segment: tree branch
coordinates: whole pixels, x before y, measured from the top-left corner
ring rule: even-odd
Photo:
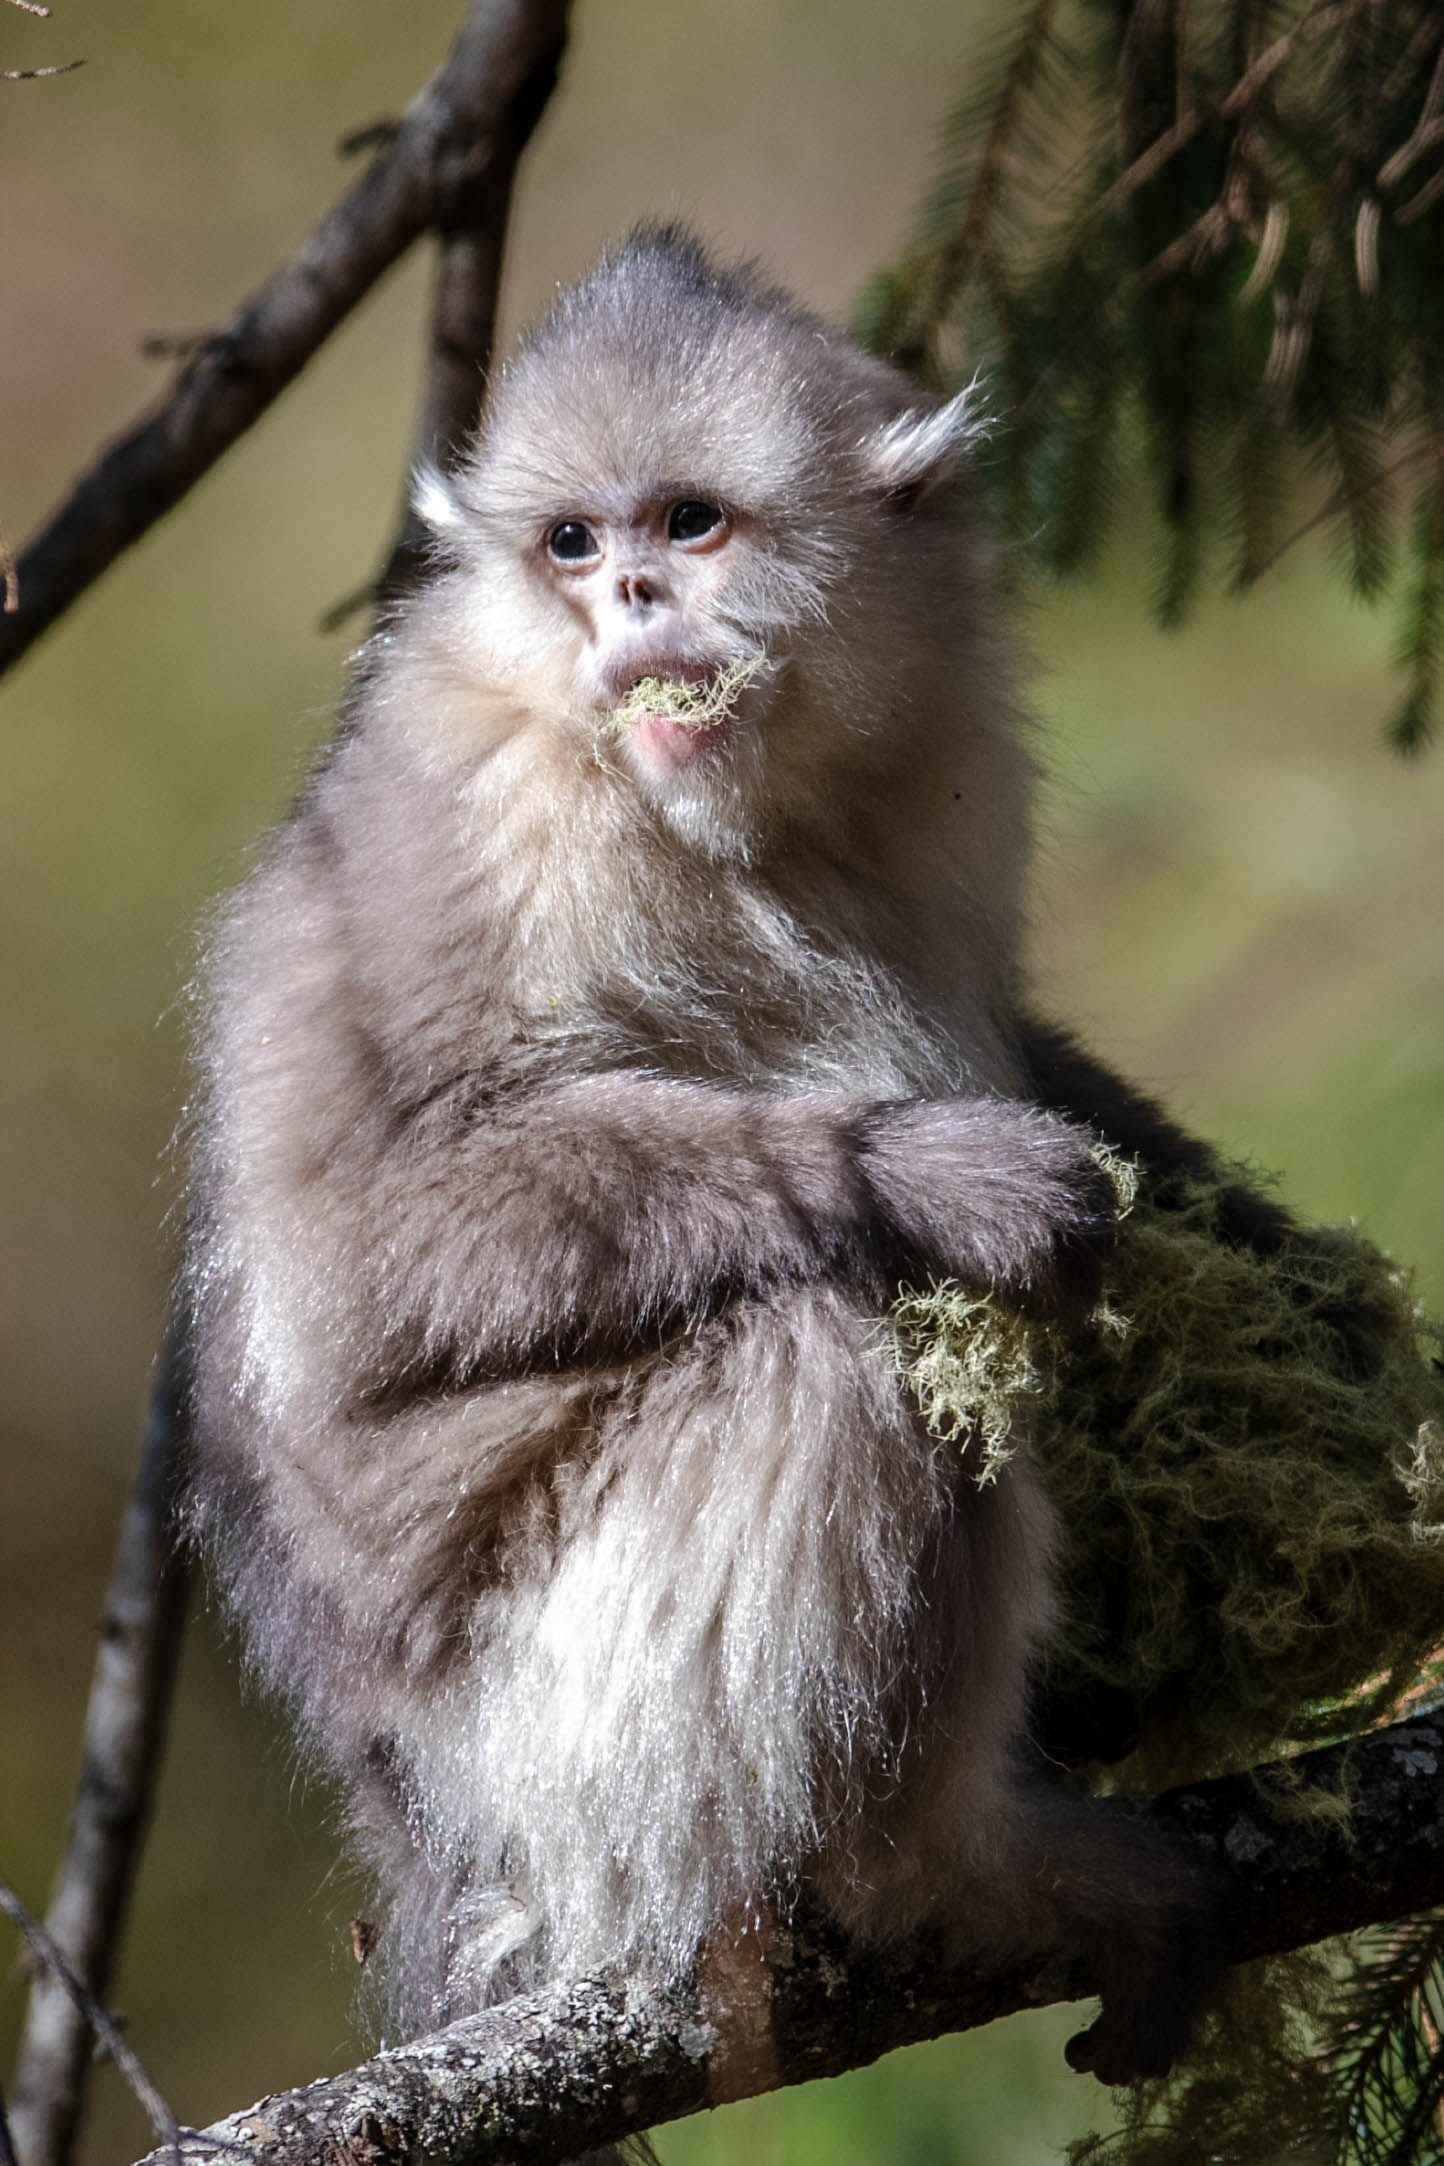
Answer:
[[[413,441],[410,471],[425,461],[448,470],[479,420],[494,344],[504,246],[516,166],[555,84],[561,40],[543,51],[496,126],[490,159],[463,179],[437,222],[440,242],[425,394]],[[423,567],[425,535],[411,508],[407,491],[393,548],[376,583],[375,596],[384,603],[408,589]]]
[[[504,217],[510,172],[554,80],[566,32],[567,0],[474,0],[448,62],[410,105],[391,144],[316,228],[293,261],[279,270],[190,358],[170,393],[106,448],[19,557],[19,608],[0,615],[0,672],[10,665],[115,558],[173,506],[279,394],[384,270],[430,225],[450,239],[472,229],[477,204]],[[441,384],[434,352],[428,408],[449,429],[466,398],[475,399],[476,338],[489,345],[486,258],[484,244],[468,269],[470,307],[452,306],[461,280],[443,269],[445,322],[464,317],[456,348],[463,358],[464,394]]]
[[[271,2166],[387,2166],[424,2157],[430,2166],[539,2166],[705,2107],[863,2065],[897,2047],[986,2023],[1021,2008],[1086,1996],[1091,1982],[1078,1967],[1059,1961],[1028,1973],[942,1972],[905,1957],[850,1948],[829,1926],[808,1918],[703,1968],[700,1983],[668,1990],[641,1976],[581,1980],[508,2002],[335,2077],[263,2101],[208,2130],[191,2156],[206,2157],[205,2142]],[[1239,1963],[1444,1903],[1444,1717],[1424,1716],[1261,1773],[1225,1778],[1143,1801],[1117,1801],[1116,1811],[1178,1830],[1212,1870],[1223,1891],[1220,1926],[1225,1959]],[[1346,1830],[1332,1817],[1299,1817],[1297,1783],[1335,1790],[1346,1783],[1354,1808]]]
[[[105,451],[26,550],[19,566],[0,535],[1,671],[123,550],[161,516],[272,401],[381,272],[429,225],[441,239],[429,366],[414,454],[447,466],[477,420],[492,348],[504,241],[516,165],[554,86],[566,32],[567,0],[474,0],[448,62],[399,122],[383,130],[384,152],[302,248],[218,333],[197,341],[173,390]],[[188,1575],[173,1551],[171,1508],[181,1452],[182,1354],[173,1336],[160,1359],[137,1488],[122,1531],[87,1717],[85,1760],[67,1847],[46,1924],[67,1972],[36,1973],[8,2125],[0,2108],[0,2163],[13,2136],[28,2166],[64,2166],[79,2123],[93,2038],[85,2006],[97,2004],[108,1983],[148,1816],[184,1619]],[[377,592],[399,593],[421,566],[420,536],[407,513]]]
[[[168,2104],[123,2035],[118,2021],[80,1981],[50,1934],[38,1924],[8,1886],[0,1882],[0,1910],[19,1928],[36,1970],[59,1986],[73,2005],[87,2036],[113,2060],[151,2121],[153,2129],[161,2141],[168,2166],[183,2166],[180,2130]]]
[[[83,1763],[68,1838],[46,1921],[47,1935],[91,2002],[104,2000],[153,1795],[187,1604],[189,1574],[174,1541],[173,1512],[182,1446],[183,1354],[172,1332],[158,1358],[135,1488],[122,1526],[107,1597],[86,1720]],[[64,2166],[78,2125],[94,2036],[86,2009],[55,1970],[36,1966],[9,2110],[14,2141],[27,2166]]]

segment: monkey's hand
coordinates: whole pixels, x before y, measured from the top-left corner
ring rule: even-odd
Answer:
[[[982,1096],[889,1104],[874,1109],[864,1122],[861,1168],[906,1262],[944,1276],[997,1285],[1028,1309],[1074,1326],[1095,1305],[1116,1222],[1117,1198],[1111,1181],[1092,1156],[1096,1141],[1089,1131],[1017,1102]]]

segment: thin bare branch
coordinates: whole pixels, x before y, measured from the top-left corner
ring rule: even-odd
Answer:
[[[1444,141],[1444,119],[1437,117],[1420,124],[1407,140],[1380,168],[1377,177],[1380,187],[1389,188],[1398,182],[1421,157]]]
[[[1147,288],[1170,276],[1187,262],[1199,267],[1211,255],[1222,253],[1232,235],[1232,222],[1222,200],[1216,200],[1138,273],[1140,284]]]
[[[1438,117],[1441,103],[1444,99],[1444,44],[1441,44],[1421,110],[1411,135],[1379,169],[1378,179],[1381,186],[1391,187],[1424,152],[1438,142],[1444,134],[1444,125]]]
[[[1379,259],[1378,240],[1381,210],[1377,197],[1365,194],[1359,202],[1354,228],[1354,249],[1356,281],[1361,294],[1373,297],[1379,290]]]
[[[11,4],[34,16],[47,19],[51,16],[52,10],[48,5],[41,4],[41,0],[9,0]]]
[[[1289,216],[1286,204],[1276,198],[1269,202],[1258,243],[1255,262],[1239,292],[1238,299],[1240,306],[1246,305],[1270,286],[1281,262],[1289,225]]]
[[[516,165],[536,117],[522,112],[510,140],[498,140],[496,156],[469,199],[457,209],[457,223],[441,235],[425,389],[408,464],[408,480],[394,537],[379,575],[347,593],[322,615],[319,630],[336,632],[369,605],[386,606],[410,588],[426,563],[426,534],[410,505],[409,477],[423,462],[448,470],[473,431],[480,414],[493,347],[504,244]]]
[[[999,1975],[941,1970],[850,1946],[831,1928],[811,1918],[739,1946],[687,1988],[666,1988],[644,1976],[579,1980],[506,2003],[341,2075],[266,2100],[206,2132],[217,2141],[244,2146],[257,2166],[314,2166],[318,2159],[427,2160],[430,2166],[541,2166],[702,2108],[866,2064],[892,2048],[985,2023],[1017,2009],[1085,1996],[1091,1980],[1071,1964]],[[1151,1801],[1115,1802],[1119,1814],[1172,1827],[1194,1844],[1224,1889],[1220,1929],[1226,1960],[1239,1963],[1444,1903],[1444,1847],[1437,1841],[1444,1790],[1444,1718],[1425,1716],[1289,1764],[1290,1782],[1271,1789],[1271,1769],[1194,1786]],[[1298,1816],[1298,1778],[1334,1793],[1346,1781],[1353,1809],[1347,1830],[1330,1817]]]
[[[37,1970],[69,1998],[87,2034],[103,2047],[141,2104],[163,2148],[157,2156],[169,2161],[169,2166],[183,2166],[179,2127],[170,2107],[122,2033],[112,2013],[82,1984],[50,1934],[41,1927],[9,1886],[0,1881],[0,1909],[13,1921],[26,1942]],[[18,2112],[14,2126],[22,2127]]]
[[[169,393],[110,444],[20,556],[21,608],[0,621],[0,670],[10,665],[117,556],[169,510],[271,403],[387,267],[430,225],[447,234],[466,224],[465,208],[500,159],[510,158],[521,115],[535,118],[554,80],[566,32],[567,0],[474,0],[448,62],[407,110],[395,140],[325,217],[293,260],[275,273],[194,356]]]
[[[12,613],[19,609],[19,588],[18,571],[12,546],[4,529],[0,527],[0,588],[3,592],[3,613]]]
[[[1395,222],[1401,226],[1410,224],[1423,214],[1438,198],[1444,190],[1444,168],[1441,168],[1413,197],[1395,212]]]
[[[394,143],[400,131],[401,121],[394,116],[387,116],[353,129],[342,136],[336,146],[338,155],[347,158],[388,148]]]
[[[85,1727],[83,1763],[68,1838],[46,1921],[47,1938],[64,1966],[36,1972],[16,2070],[11,2111],[14,2134],[27,2166],[65,2166],[78,2125],[91,2052],[92,2018],[81,1994],[99,2001],[106,1993],[153,1796],[186,1609],[189,1576],[174,1543],[173,1506],[183,1441],[184,1357],[172,1333],[157,1363],[137,1481],[122,1527],[107,1598]]]
[[[1434,12],[1424,15],[1389,74],[1381,84],[1378,95],[1380,104],[1393,103],[1404,94],[1412,81],[1416,65],[1432,44],[1444,47],[1444,26]]]
[[[1359,11],[1364,0],[1333,0],[1333,4],[1318,7],[1259,53],[1221,102],[1219,110],[1226,117],[1232,117],[1253,103],[1299,44],[1325,34]]]
[[[66,63],[20,69],[10,68],[0,69],[0,80],[15,82],[60,76],[74,71],[85,64],[82,57]]]
[[[316,630],[323,635],[331,635],[341,630],[354,618],[374,605],[377,597],[379,582],[374,576],[350,589],[324,610],[316,622]]]
[[[1321,506],[1296,526],[1262,559],[1250,577],[1250,584],[1256,583],[1301,541],[1336,518],[1346,509],[1349,499],[1343,487],[1333,491]],[[1377,485],[1380,490],[1395,477],[1432,457],[1431,446],[1425,442],[1411,445],[1378,474]]]
[[[456,194],[438,223],[439,245],[425,391],[411,449],[410,472],[425,463],[449,470],[479,421],[494,346],[503,254],[517,165],[554,85],[555,67],[535,72],[526,93],[515,99],[495,130],[491,158]],[[426,535],[410,506],[409,477],[394,542],[375,586],[373,599],[383,606],[408,590],[425,566]]]
[[[1136,156],[1105,192],[1090,215],[1100,222],[1110,216],[1154,176],[1172,156],[1190,140],[1201,124],[1204,114],[1196,110],[1181,116],[1144,151]]]
[[[139,350],[142,357],[149,360],[187,360],[202,349],[216,335],[212,327],[196,331],[175,333],[163,332],[146,333],[139,341]]]

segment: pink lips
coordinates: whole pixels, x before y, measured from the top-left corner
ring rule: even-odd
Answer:
[[[677,772],[712,750],[724,747],[734,731],[735,718],[730,712],[703,726],[661,714],[643,713],[630,723],[629,739],[644,762],[662,772]],[[699,685],[707,683],[723,665],[661,653],[631,660],[624,674],[618,672],[611,687],[618,700],[648,676]]]
[[[630,741],[648,763],[660,769],[675,771],[694,761],[708,751],[725,743],[732,734],[735,718],[724,714],[717,721],[702,727],[662,715],[645,714],[632,723]]]

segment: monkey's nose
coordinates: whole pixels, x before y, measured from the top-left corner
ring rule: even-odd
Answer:
[[[616,598],[621,606],[630,610],[645,611],[655,606],[660,597],[654,582],[642,573],[620,573],[616,582]]]

